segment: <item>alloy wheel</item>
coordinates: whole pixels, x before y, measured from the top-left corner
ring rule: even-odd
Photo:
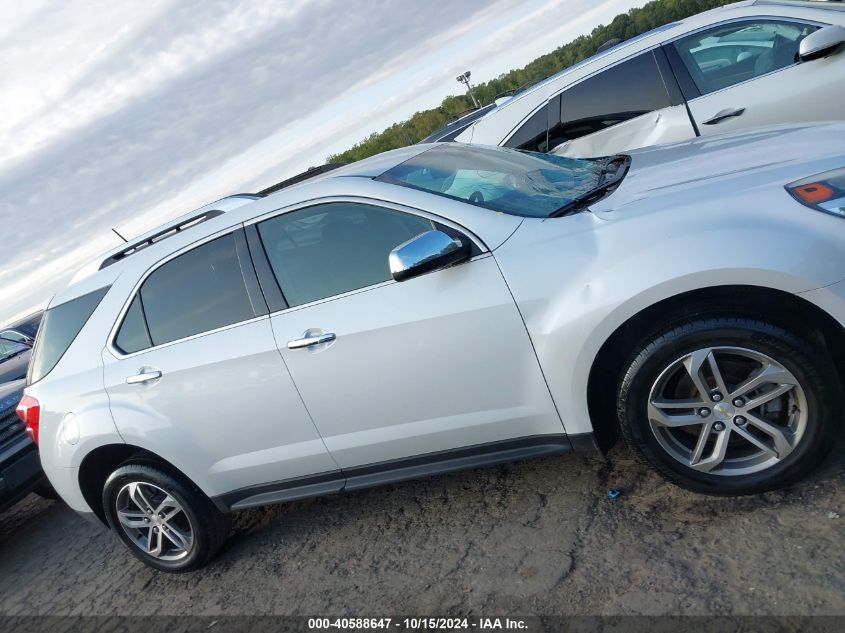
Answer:
[[[181,504],[170,494],[154,484],[136,481],[123,485],[116,498],[116,513],[121,527],[125,533],[143,553],[163,561],[176,561],[188,556],[194,540],[194,531],[189,518]]]
[[[661,372],[651,389],[648,402],[648,416],[650,427],[659,444],[673,459],[690,468],[715,475],[730,476],[745,475],[765,470],[780,462],[796,448],[804,433],[808,419],[807,401],[804,390],[793,374],[780,363],[760,352],[746,348],[722,346],[698,349],[674,361]]]

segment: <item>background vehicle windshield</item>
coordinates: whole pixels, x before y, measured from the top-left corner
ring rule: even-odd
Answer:
[[[547,217],[576,198],[596,188],[601,179],[603,161],[582,160],[552,155],[506,149],[450,144],[432,148],[389,170],[375,180],[422,190],[467,202],[493,210],[525,217]]]
[[[20,342],[7,339],[0,338],[0,361],[15,356],[28,350],[29,346]]]

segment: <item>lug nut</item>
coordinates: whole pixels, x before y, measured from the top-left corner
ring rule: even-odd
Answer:
[[[147,508],[146,511],[147,514],[152,514],[152,510],[149,508]]]
[[[145,523],[149,523],[150,521],[151,520],[147,517],[144,517],[143,522]]]
[[[158,533],[158,529],[157,527],[153,527],[153,533]]]
[[[162,512],[163,513],[159,513],[159,518],[164,519],[165,517],[164,513]]]
[[[736,407],[740,407],[744,406],[745,402],[743,398],[739,397],[738,397],[733,400],[733,405]]]
[[[722,394],[720,392],[716,391],[711,394],[711,399],[715,402],[720,402],[723,398]]]
[[[741,416],[736,416],[734,419],[734,423],[738,426],[742,426],[746,424],[747,421],[745,417]]]
[[[707,417],[709,416],[711,412],[709,408],[703,407],[698,410],[698,414],[702,417]]]
[[[714,422],[713,429],[718,432],[724,431],[725,427],[724,423],[720,422],[716,422],[715,424]]]

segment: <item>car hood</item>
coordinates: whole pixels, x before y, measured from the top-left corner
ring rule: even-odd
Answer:
[[[627,175],[613,193],[589,208],[604,219],[611,219],[618,214],[647,208],[654,209],[677,206],[685,200],[701,201],[702,197],[713,200],[758,187],[781,187],[795,180],[836,167],[845,166],[845,123],[831,123],[822,125],[778,126],[758,129],[753,131],[701,138],[679,143],[636,150],[628,153],[631,157],[631,165]]]
[[[30,350],[23,353],[0,362],[0,384],[1,384],[25,378],[28,368],[31,352]]]
[[[25,380],[17,380],[0,385],[0,416],[10,409],[16,407],[22,396],[25,385]]]

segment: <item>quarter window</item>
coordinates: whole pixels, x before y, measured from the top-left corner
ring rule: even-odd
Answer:
[[[800,23],[764,20],[760,21],[745,21],[703,31],[677,41],[674,46],[701,94],[707,94],[784,68],[797,62],[800,43],[803,38],[815,31],[817,27]]]
[[[255,316],[241,270],[233,235],[229,234],[202,245],[169,261],[155,270],[144,282],[126,314],[115,339],[116,346],[125,353],[131,353],[251,319]]]
[[[435,227],[431,220],[405,213],[364,204],[346,203],[329,203],[282,214],[258,224],[258,230],[272,269],[289,305],[296,306],[390,280],[388,257],[391,250],[400,244]]]
[[[66,352],[108,291],[106,287],[49,308],[44,316],[29,367],[28,385],[40,380],[53,369]]]
[[[143,313],[140,294],[138,294],[133,301],[118,332],[115,342],[116,347],[122,352],[128,354],[146,349],[152,346],[152,342]]]

